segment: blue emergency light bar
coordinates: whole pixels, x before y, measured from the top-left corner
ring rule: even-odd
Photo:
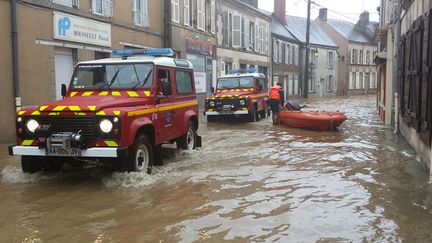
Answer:
[[[237,70],[230,70],[229,69],[228,74],[241,74],[254,73],[258,73],[258,70],[256,69],[239,69]]]
[[[171,57],[169,56],[174,56],[174,52],[169,48],[156,48],[154,49],[131,49],[117,50],[113,50],[112,53],[113,56],[130,57],[138,55],[144,55],[158,57],[162,56],[166,56]]]

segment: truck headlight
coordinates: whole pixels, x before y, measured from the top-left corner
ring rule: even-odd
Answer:
[[[246,105],[246,101],[242,99],[241,101],[240,99],[240,104],[241,106],[245,106]]]
[[[210,101],[209,104],[210,107],[214,107],[215,106],[215,102],[214,101]]]
[[[26,123],[26,127],[27,131],[31,133],[35,133],[36,130],[39,126],[39,122],[34,119],[29,119]]]
[[[113,123],[108,119],[104,119],[100,121],[99,126],[100,130],[104,133],[106,134],[110,133],[113,129]]]

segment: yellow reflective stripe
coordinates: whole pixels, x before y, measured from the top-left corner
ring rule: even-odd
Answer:
[[[82,96],[90,96],[95,92],[91,91],[88,91],[84,93],[83,92]]]
[[[104,92],[100,92],[99,95],[100,96],[106,96],[110,93],[107,91],[102,91]]]
[[[133,91],[127,91],[127,93],[129,96],[130,97],[138,97],[139,96],[137,92]]]
[[[58,106],[54,108],[53,111],[62,111],[68,106]]]
[[[38,111],[35,111],[30,115],[34,116],[38,116],[42,114]]]
[[[33,144],[34,140],[24,140],[21,145],[25,146],[29,146]]]
[[[133,111],[128,113],[128,117],[136,116],[154,113],[155,112],[165,111],[169,110],[178,109],[186,107],[198,105],[198,102],[196,101],[192,102],[191,102],[175,105],[158,107],[144,110]]]
[[[146,96],[150,96],[151,92],[149,91],[144,91],[144,93]]]
[[[78,92],[71,92],[70,95],[70,97],[74,97]]]
[[[70,106],[68,107],[70,111],[81,111],[81,108],[78,106]]]
[[[18,115],[23,115],[27,112],[25,111],[20,111],[19,110]]]
[[[107,114],[103,111],[100,111],[96,113],[96,115],[101,116],[103,116]]]
[[[96,110],[96,106],[88,106],[89,110],[91,111],[95,111]]]
[[[119,116],[121,113],[121,111],[113,111],[113,113],[117,116]]]
[[[60,115],[60,112],[52,112],[47,115],[51,116],[56,116]]]
[[[121,96],[121,93],[118,91],[113,91],[111,94],[114,96]]]
[[[118,144],[114,141],[104,141],[107,146],[112,147],[118,147]]]
[[[47,106],[42,106],[38,108],[40,109],[38,110],[43,111],[45,110],[49,107]]]
[[[84,116],[87,114],[83,112],[75,112],[74,115],[77,116]]]

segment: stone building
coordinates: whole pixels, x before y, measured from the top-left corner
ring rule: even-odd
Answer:
[[[376,23],[369,21],[369,13],[365,12],[360,15],[360,18],[356,24],[341,20],[327,18],[327,9],[324,8],[320,10],[319,16],[314,22],[321,27],[328,36],[339,46],[338,57],[338,78],[337,83],[338,95],[355,95],[376,93],[377,85],[377,72],[376,67],[373,61],[377,50],[377,46],[374,41],[373,35],[376,28]]]

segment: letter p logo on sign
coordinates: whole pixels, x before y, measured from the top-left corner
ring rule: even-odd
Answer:
[[[69,18],[67,17],[65,17],[58,20],[58,34],[61,36],[66,36],[66,32],[71,26],[71,22]]]

